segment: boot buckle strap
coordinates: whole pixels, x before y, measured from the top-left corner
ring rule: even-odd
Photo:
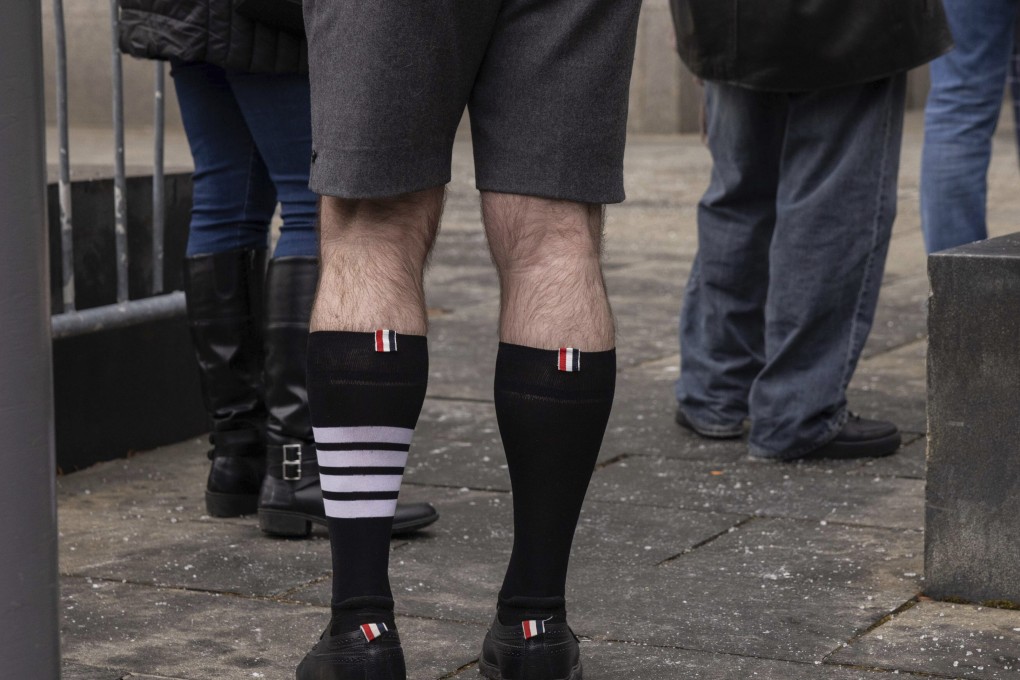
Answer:
[[[282,447],[283,458],[282,461],[282,478],[286,481],[299,481],[302,477],[302,445],[298,444],[287,444]]]

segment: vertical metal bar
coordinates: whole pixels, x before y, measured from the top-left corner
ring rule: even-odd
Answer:
[[[114,193],[116,258],[117,270],[117,302],[124,302],[128,300],[128,252],[126,214],[126,176],[124,155],[123,79],[121,54],[119,48],[119,19],[118,0],[110,0],[111,14],[113,117],[115,141]]]
[[[59,194],[62,265],[62,290],[63,312],[75,311],[75,292],[72,217],[69,148],[68,97],[66,36],[62,0],[53,0],[56,50],[56,106],[59,137]]]
[[[0,452],[0,467],[4,472],[3,492],[0,497],[0,611],[0,659],[4,678],[59,678],[60,667],[54,444],[47,229],[41,14],[41,2],[4,2],[0,33],[0,79],[3,102],[0,106],[0,205],[4,214],[3,246],[0,250],[0,385],[0,431],[4,440]]]
[[[165,70],[163,61],[155,61],[154,127],[154,159],[152,196],[153,204],[152,209],[153,217],[152,236],[153,240],[152,261],[152,295],[163,293],[165,212],[164,177],[165,113]]]

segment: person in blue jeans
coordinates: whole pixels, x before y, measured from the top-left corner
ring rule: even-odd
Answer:
[[[931,88],[926,107],[924,141],[921,170],[921,221],[926,250],[930,253],[987,238],[986,208],[987,198],[987,175],[992,149],[992,139],[1000,114],[1017,33],[1018,0],[943,0],[956,46],[954,50],[931,63]]]
[[[194,164],[192,213],[183,273],[188,320],[201,378],[204,401],[212,422],[210,468],[204,500],[211,516],[228,517],[258,513],[261,530],[273,535],[306,536],[312,523],[326,523],[305,387],[308,326],[319,270],[316,226],[318,197],[308,187],[311,152],[311,116],[306,43],[303,36],[238,15],[231,0],[203,0],[181,3],[164,0],[121,0],[119,38],[122,50],[138,57],[168,59]],[[430,504],[422,503],[399,506],[392,531],[404,532],[427,526],[439,516]],[[271,223],[278,204],[283,221],[267,266]]]
[[[705,83],[707,139],[714,163],[710,185],[698,205],[698,249],[685,293],[680,322],[681,373],[676,385],[677,424],[710,439],[742,437],[749,418],[748,450],[752,458],[777,461],[890,455],[902,439],[894,423],[857,417],[848,410],[846,390],[872,325],[895,213],[897,179],[904,108],[905,71],[945,52],[952,44],[938,0],[855,3],[838,1],[774,0],[767,14],[744,14],[712,0],[672,0],[681,57]]]

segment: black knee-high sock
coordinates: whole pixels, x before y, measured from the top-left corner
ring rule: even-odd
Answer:
[[[528,619],[565,616],[565,585],[569,555],[578,517],[598,455],[612,405],[615,387],[616,361],[615,350],[581,353],[571,348],[552,351],[500,343],[495,378],[495,409],[509,468],[513,492],[515,537],[512,555],[499,598],[499,619],[505,626]]]
[[[393,604],[388,577],[389,542],[397,497],[414,428],[422,407],[427,384],[428,366],[427,342],[425,336],[397,335],[391,331],[367,333],[325,331],[309,334],[307,388],[332,552],[333,574],[333,634],[348,632],[365,623],[383,622],[393,626]]]

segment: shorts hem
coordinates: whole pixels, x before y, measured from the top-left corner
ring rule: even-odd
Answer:
[[[309,177],[309,188],[317,194],[345,199],[373,199],[399,196],[448,184],[451,180],[452,148],[428,152],[412,149],[391,150],[371,149],[367,153],[336,151],[315,151]]]

